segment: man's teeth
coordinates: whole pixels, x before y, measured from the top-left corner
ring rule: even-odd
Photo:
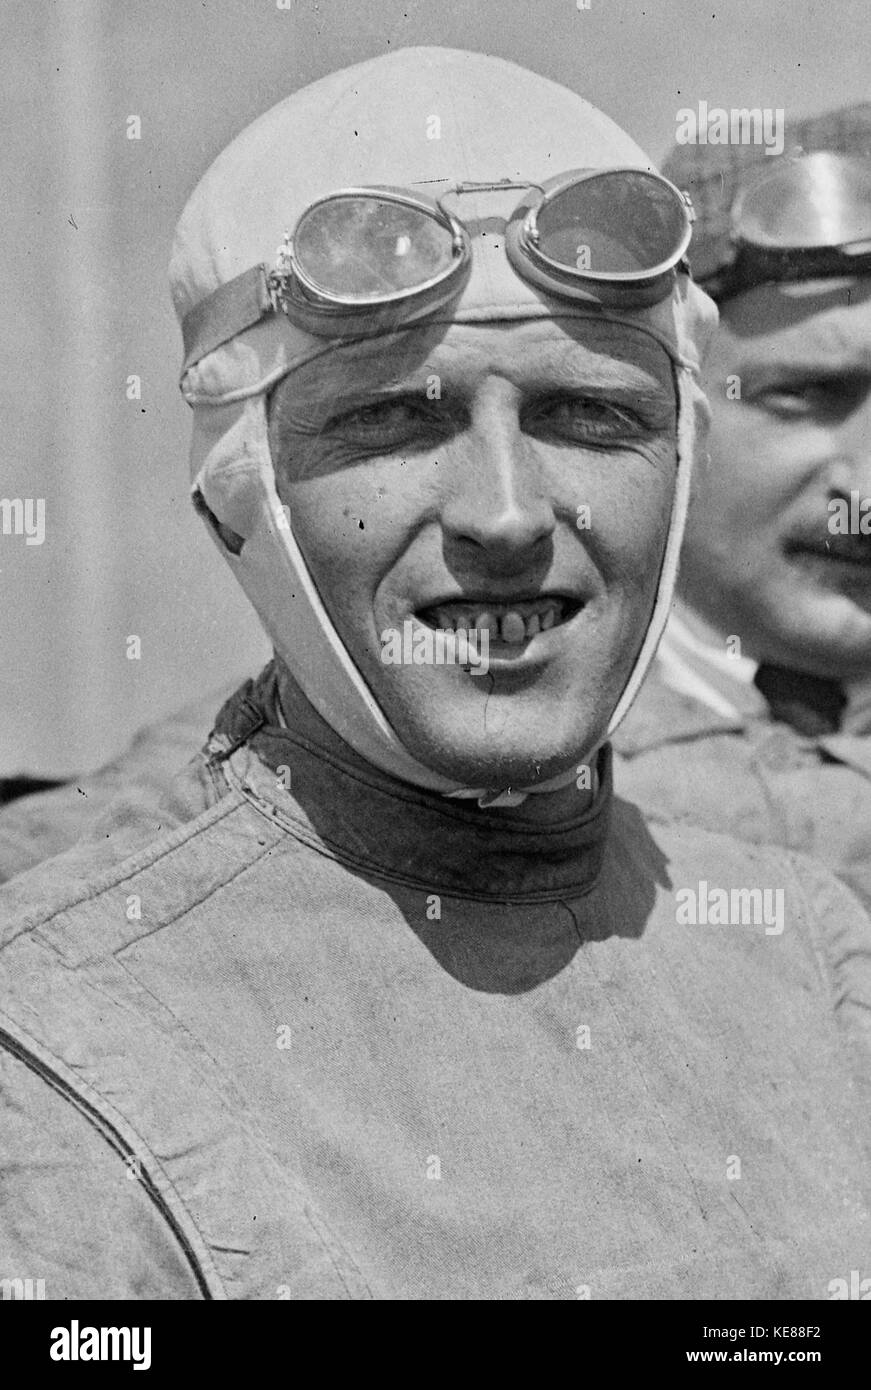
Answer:
[[[453,603],[434,607],[426,614],[436,628],[446,630],[488,630],[490,640],[500,640],[508,644],[519,645],[537,634],[560,624],[563,620],[564,604],[558,600],[545,600],[537,602],[526,602],[514,606],[494,607],[475,610]]]

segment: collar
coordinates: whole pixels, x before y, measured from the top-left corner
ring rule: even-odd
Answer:
[[[694,690],[681,692],[665,681],[658,656],[635,703],[614,738],[614,747],[620,756],[633,757],[670,744],[686,742],[722,733],[742,733],[746,722],[736,713],[730,716],[714,709],[698,697]]]
[[[767,717],[766,702],[753,683],[759,663],[747,657],[730,655],[726,640],[680,601],[676,599],[657,655],[659,673],[664,683],[676,692],[691,696],[728,721],[738,721],[743,725],[749,719]],[[840,735],[859,736],[871,734],[871,678],[862,681],[843,684],[847,699]]]
[[[614,740],[620,755],[631,757],[668,745],[724,733],[739,733],[769,723],[764,699],[752,682],[759,664],[746,657],[733,658],[726,655],[724,638],[716,644],[701,637],[702,626],[692,614],[690,626],[684,604],[676,603],[652,668],[639,697]],[[810,739],[790,730],[792,738],[871,778],[871,681],[846,686],[849,700],[841,732]]]
[[[690,696],[727,721],[736,721],[741,725],[749,717],[764,717],[766,710],[765,700],[753,684],[758,664],[750,658],[730,653],[727,643],[679,602],[674,603],[657,657],[661,678],[666,685],[678,693]]]
[[[270,663],[256,680],[247,682],[220,710],[210,745],[213,760],[228,765],[228,778],[244,796],[301,840],[358,871],[412,884],[426,892],[515,901],[557,900],[589,891],[599,876],[608,836],[612,791],[610,745],[599,754],[599,788],[591,803],[574,818],[548,826],[530,820],[519,810],[510,815],[451,800],[386,775],[351,749],[313,709],[296,683]],[[289,790],[282,785],[281,767],[289,770]]]

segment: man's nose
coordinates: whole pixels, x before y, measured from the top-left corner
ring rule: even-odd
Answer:
[[[832,490],[848,499],[851,492],[859,492],[862,498],[871,497],[871,384],[862,400],[838,428],[836,442],[837,453],[832,465],[830,475]]]
[[[442,513],[442,525],[450,540],[480,548],[496,563],[526,561],[552,534],[556,523],[553,508],[542,483],[541,464],[531,440],[522,431],[519,412],[519,394],[510,383],[500,378],[490,380],[475,394],[470,427],[460,439],[450,495]]]

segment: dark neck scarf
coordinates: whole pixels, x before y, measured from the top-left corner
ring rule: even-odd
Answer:
[[[841,684],[836,680],[810,675],[771,664],[764,663],[759,666],[753,682],[767,701],[772,718],[789,724],[800,733],[811,737],[834,733],[839,730],[847,697]]]

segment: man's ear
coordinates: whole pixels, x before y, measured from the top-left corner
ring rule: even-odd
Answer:
[[[218,538],[222,546],[235,556],[240,553],[244,544],[244,538],[220,521],[209,508],[200,490],[196,488],[192,494],[192,499],[195,510],[206,522]]]

